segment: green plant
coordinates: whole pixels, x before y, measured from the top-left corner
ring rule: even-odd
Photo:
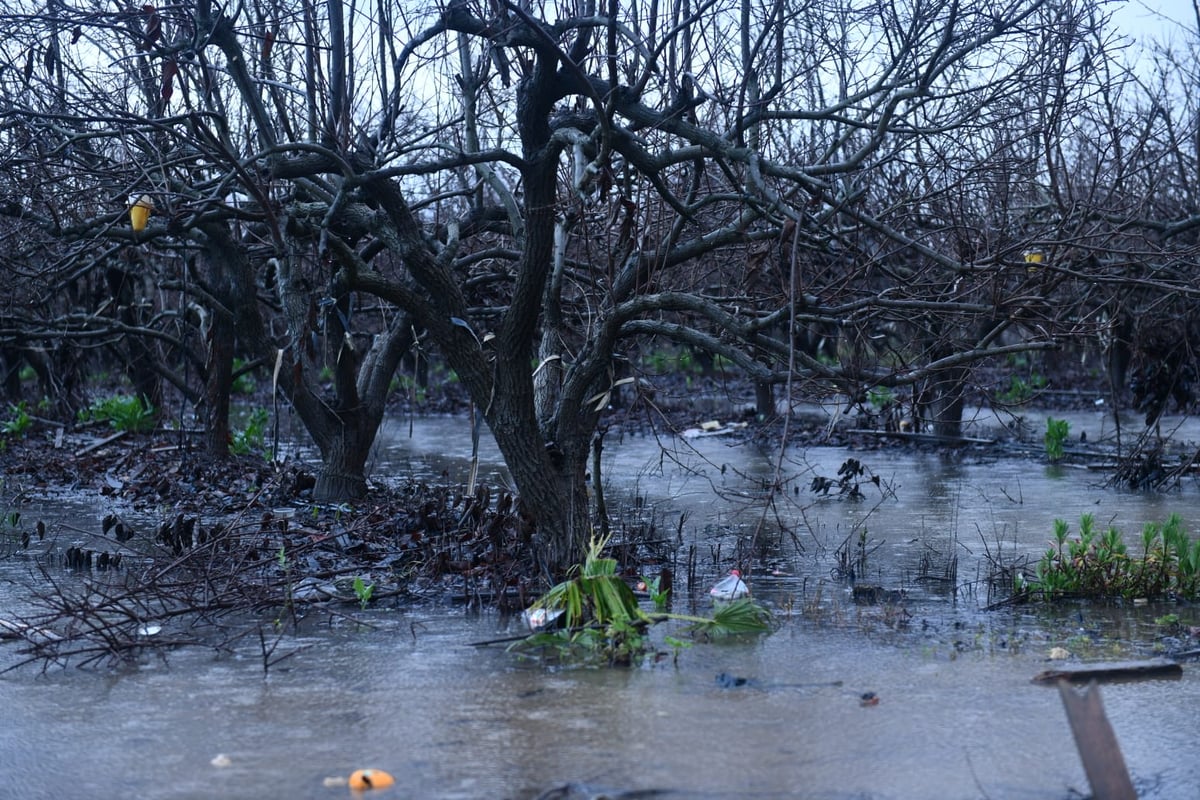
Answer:
[[[1032,400],[1036,393],[1047,386],[1048,382],[1045,377],[1033,371],[1027,379],[1019,375],[1010,375],[1008,388],[998,393],[996,397],[999,402],[1008,405],[1022,405]]]
[[[680,349],[656,350],[650,353],[642,355],[640,359],[640,364],[646,371],[656,374],[682,374],[686,379],[694,375],[704,373],[704,364],[695,354],[692,350],[685,348]],[[732,363],[722,358],[719,365],[726,368]],[[717,366],[719,357],[714,356],[712,365]]]
[[[552,633],[535,633],[523,641],[526,646],[551,646],[564,656],[577,651],[589,658],[604,660],[611,664],[631,664],[635,656],[646,651],[644,632],[651,619],[640,608],[632,590],[616,574],[617,560],[601,556],[605,540],[592,540],[578,575],[553,586],[533,607],[564,616],[565,629]]]
[[[1192,541],[1187,535],[1181,516],[1172,513],[1164,523],[1148,523],[1142,527],[1142,555],[1131,556],[1120,531],[1115,527],[1098,531],[1093,514],[1081,515],[1078,535],[1072,539],[1067,522],[1055,519],[1053,543],[1036,565],[1034,577],[1025,586],[1025,591],[1049,599],[1065,596],[1096,598],[1147,598],[1174,597],[1194,599],[1200,594],[1200,541]]]
[[[1064,445],[1069,435],[1070,425],[1068,421],[1047,417],[1047,428],[1044,437],[1045,452],[1051,462],[1056,462],[1062,459],[1065,454]]]
[[[676,364],[679,371],[687,373],[688,372],[697,371],[701,368],[694,355],[691,351],[685,349],[680,352],[676,359]]]
[[[291,580],[290,566],[285,545],[281,545],[276,554],[276,562],[280,570],[284,575],[284,591],[283,604],[274,621],[274,625],[276,629],[282,628],[285,614],[294,612],[294,587]]]
[[[683,639],[668,635],[664,637],[664,643],[671,648],[672,652],[673,662],[677,664],[679,656],[683,651],[694,646],[694,642],[689,640]]]
[[[414,378],[408,375],[398,375],[393,377],[389,384],[389,393],[401,393],[406,395],[415,402],[420,403],[424,403],[427,398],[427,388]]]
[[[152,430],[156,423],[156,409],[142,398],[128,395],[113,395],[108,397],[94,400],[86,409],[80,410],[78,417],[81,422],[106,421],[117,431],[144,432]]]
[[[655,374],[661,374],[667,372],[669,365],[669,359],[666,353],[660,350],[655,350],[648,354],[643,354],[640,359],[643,369]]]
[[[510,649],[520,652],[539,647],[548,648],[565,658],[575,655],[585,660],[599,660],[612,665],[631,665],[650,652],[647,630],[652,623],[674,620],[686,623],[693,635],[708,637],[769,630],[770,613],[748,597],[717,608],[711,618],[665,613],[650,615],[641,609],[632,590],[617,574],[617,560],[602,555],[607,539],[592,539],[583,563],[574,569],[577,574],[555,585],[530,608],[531,612],[541,610],[563,618],[564,629],[552,632],[536,632],[514,644]],[[682,647],[672,645],[677,656]]]
[[[645,584],[651,600],[656,610],[661,611],[665,610],[668,601],[670,597],[670,588],[661,587],[661,576],[653,579],[643,578],[642,580]]]
[[[233,430],[230,443],[230,452],[236,455],[247,455],[253,453],[262,453],[269,456],[264,450],[265,434],[269,417],[267,410],[260,407],[251,411],[244,427]]]
[[[748,597],[744,597],[716,607],[711,618],[692,618],[691,631],[707,638],[732,634],[760,632],[769,629],[770,611]]]
[[[365,610],[370,602],[375,586],[374,584],[366,584],[361,576],[355,576],[353,583],[353,590],[361,608]]]
[[[32,427],[33,421],[27,410],[26,402],[22,401],[16,404],[8,404],[9,416],[0,427],[0,431],[9,436],[24,437]]]
[[[234,377],[231,389],[231,393],[246,395],[253,394],[257,388],[257,382],[252,372],[247,370],[245,360],[239,358],[235,358],[232,365]]]
[[[564,609],[567,616],[566,622],[569,627],[578,626],[593,620],[602,625],[616,621],[642,620],[645,616],[638,605],[636,598],[629,586],[617,576],[617,559],[603,557],[602,552],[607,540],[594,539],[590,544],[578,577],[561,582],[552,588],[539,602],[548,609]]]

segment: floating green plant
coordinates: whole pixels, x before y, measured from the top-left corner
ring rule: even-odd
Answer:
[[[556,653],[560,659],[615,665],[631,665],[654,651],[647,632],[652,624],[669,620],[683,622],[694,637],[704,638],[745,633],[760,633],[770,629],[770,613],[748,597],[717,607],[711,617],[646,612],[641,608],[633,591],[617,573],[617,560],[602,555],[607,539],[593,539],[577,574],[555,585],[526,612],[526,619],[542,627],[509,647],[517,653],[527,653],[540,648]],[[681,649],[676,638],[671,644],[677,658]],[[551,625],[561,625],[558,630],[550,630]]]

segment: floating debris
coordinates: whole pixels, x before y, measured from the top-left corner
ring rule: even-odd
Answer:
[[[395,781],[394,777],[385,771],[374,769],[361,769],[354,772],[349,776],[348,782],[349,788],[360,790],[386,788],[394,785]]]
[[[522,618],[530,630],[535,633],[556,628],[563,622],[564,609],[548,609],[539,607],[527,609],[522,613]]]
[[[725,689],[736,688],[752,685],[753,683],[752,679],[723,672],[716,674],[716,682],[718,686]]]
[[[14,640],[21,639],[36,644],[45,644],[60,641],[63,637],[53,631],[19,622],[4,619],[0,619],[0,640]]]
[[[713,420],[700,423],[697,427],[687,428],[679,434],[682,438],[687,439],[714,436],[727,435],[748,427],[748,423],[742,422],[728,424]]]
[[[740,571],[734,568],[727,576],[715,584],[709,591],[710,596],[715,600],[728,601],[750,596],[750,590],[746,583],[742,580]]]

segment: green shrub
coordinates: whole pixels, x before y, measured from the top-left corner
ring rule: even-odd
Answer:
[[[1130,554],[1120,531],[1112,526],[1102,532],[1097,529],[1093,515],[1087,513],[1081,517],[1077,536],[1071,538],[1068,524],[1059,518],[1054,522],[1054,541],[1037,564],[1033,579],[1024,583],[1025,591],[1050,599],[1067,596],[1101,599],[1108,598],[1177,598],[1194,599],[1200,595],[1200,540],[1192,541],[1187,534],[1180,516],[1174,513],[1163,523],[1149,522],[1142,529],[1142,553],[1140,557]]]
[[[1048,417],[1046,431],[1044,438],[1045,451],[1049,460],[1054,463],[1060,460],[1065,456],[1064,445],[1069,435],[1070,425],[1068,421]]]
[[[1036,393],[1047,386],[1048,382],[1044,376],[1034,372],[1027,379],[1018,375],[1011,375],[1008,388],[997,394],[997,400],[1006,405],[1021,405],[1030,401]]]
[[[255,453],[262,453],[266,456],[270,456],[264,450],[266,428],[269,420],[268,412],[263,408],[259,407],[251,411],[244,427],[233,430],[231,435],[230,452],[236,455],[247,455]]]
[[[26,435],[32,426],[33,421],[27,410],[26,403],[22,401],[16,404],[8,404],[9,417],[0,425],[0,429],[5,435],[21,438]]]
[[[114,395],[109,397],[94,400],[89,407],[80,411],[78,417],[80,422],[107,421],[111,427],[118,431],[147,432],[155,428],[157,416],[156,409],[143,398],[127,395]]]

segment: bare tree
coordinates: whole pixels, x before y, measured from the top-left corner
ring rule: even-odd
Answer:
[[[486,419],[512,472],[547,570],[561,570],[581,553],[593,522],[585,480],[593,437],[633,345],[652,336],[724,357],[763,390],[786,383],[856,396],[870,386],[913,386],[931,397],[936,421],[956,429],[968,367],[983,358],[1055,345],[1055,336],[1079,327],[1052,300],[1082,268],[1059,266],[1051,286],[1033,280],[1021,255],[1044,231],[1022,226],[1019,213],[1046,167],[1039,144],[1086,98],[1105,53],[1087,49],[1103,23],[1088,1],[1049,4],[1042,0],[870,3],[824,0],[680,2],[447,3],[435,8],[280,0],[227,9],[207,0],[112,13],[55,6],[10,16],[8,124],[50,144],[44,157],[94,198],[84,203],[39,196],[39,208],[70,210],[69,225],[46,215],[46,234],[71,241],[192,251],[207,264],[175,280],[188,298],[202,297],[212,320],[268,361],[323,453],[322,498],[353,497],[365,492],[364,464],[398,359],[414,336],[435,345]],[[140,235],[121,227],[111,199],[135,193],[152,195],[159,215]],[[837,332],[836,355],[796,347],[815,330]],[[58,81],[63,111],[34,103],[31,89]],[[322,365],[333,370],[333,393],[326,397],[317,380]],[[228,361],[229,344],[213,336],[213,353]]]

